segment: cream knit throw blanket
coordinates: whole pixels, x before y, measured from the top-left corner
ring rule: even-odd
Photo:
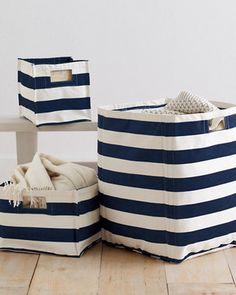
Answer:
[[[97,179],[95,171],[93,169],[73,163],[65,162],[48,155],[36,153],[31,163],[17,166],[14,173],[10,179],[10,183],[6,184],[4,188],[4,191],[10,201],[13,201],[14,207],[19,205],[23,198],[23,193],[28,192],[31,196],[35,191],[46,190],[61,190],[59,191],[77,190],[97,183]]]
[[[171,100],[170,101],[165,107],[161,108],[147,109],[143,110],[143,112],[158,114],[187,114],[202,113],[214,111],[218,110],[218,108],[206,99],[192,94],[190,93],[191,92],[181,91],[179,95],[175,98]]]
[[[170,101],[165,107],[159,108],[147,109],[143,109],[143,113],[148,113],[168,115],[180,115],[189,114],[202,113],[211,112],[219,110],[217,107],[206,99],[201,97],[199,97],[188,92],[184,91],[182,91],[177,97],[171,100]],[[209,121],[209,131],[213,131],[220,130],[224,129],[224,125],[222,117],[216,118],[215,118]]]

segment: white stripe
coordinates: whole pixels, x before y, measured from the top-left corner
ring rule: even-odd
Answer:
[[[131,248],[141,249],[155,255],[163,256],[171,258],[180,260],[184,258],[187,254],[191,253],[195,253],[200,251],[204,251],[212,249],[218,247],[223,244],[229,244],[236,239],[236,233],[226,235],[209,240],[192,244],[182,247],[163,244],[152,243],[145,241],[121,236],[113,234],[108,231],[102,230],[102,235],[103,239],[109,242],[116,244],[122,244],[127,246]],[[208,252],[208,253],[217,251],[216,249],[213,250]],[[233,247],[233,245],[229,245],[225,247]],[[217,250],[220,250],[224,248],[218,248]],[[199,254],[195,255],[199,257]],[[192,259],[195,256],[191,256]]]
[[[32,101],[45,101],[61,99],[72,98],[80,98],[89,97],[89,87],[88,85],[76,86],[71,86],[59,87],[40,89],[31,89],[22,85],[21,83],[18,83],[18,90],[21,95],[25,98]]]
[[[0,238],[0,248],[4,248],[23,249],[30,251],[28,252],[37,251],[48,252],[50,253],[64,255],[70,255],[74,256],[79,255],[86,248],[94,242],[100,238],[100,233],[98,233],[85,240],[78,243],[58,242],[48,242],[34,241],[26,240],[8,239]]]
[[[19,108],[19,115],[20,117],[24,117],[31,121],[32,123],[36,125],[36,124],[40,124],[35,122],[38,120],[37,119],[37,115],[32,111],[28,109],[23,106],[20,105]]]
[[[46,198],[47,203],[80,203],[78,202],[89,200],[97,196],[98,192],[98,186],[99,185],[95,184],[94,185],[77,190],[69,191],[57,191],[57,190],[33,192],[33,196],[42,196]],[[8,198],[4,192],[4,191],[3,187],[0,187],[0,199],[7,200],[8,200]]]
[[[34,75],[33,65],[30,63],[26,61],[19,59],[18,58],[17,66],[17,70],[22,72],[28,75],[33,77]]]
[[[110,105],[100,106],[98,110],[102,112],[105,111],[109,111],[121,109],[144,106],[144,107],[146,106],[155,105],[157,106],[162,105],[167,103],[172,99],[168,98],[158,98],[160,99],[156,99],[145,101],[141,101],[130,103],[122,103],[114,104]]]
[[[140,111],[136,112],[135,111],[131,112],[121,111],[117,111],[117,109],[122,108],[133,106],[152,105],[161,105],[164,103],[168,103],[169,99],[157,99],[159,100],[148,101],[137,103],[132,104],[115,105],[103,106],[98,108],[98,113],[106,117],[113,118],[127,119],[134,120],[148,121],[159,122],[174,122],[172,123],[181,122],[198,121],[205,120],[209,120],[215,118],[223,117],[231,115],[236,113],[236,109],[235,105],[229,104],[225,104],[225,107],[229,107],[226,109],[213,111],[213,112],[200,113],[180,115],[158,114],[154,114],[142,112],[140,114]],[[220,107],[222,103],[215,102],[215,105]]]
[[[63,63],[52,65],[54,64],[46,64],[42,65],[42,64],[37,65],[33,65],[32,63],[24,61],[25,60],[18,60],[18,70],[30,76],[35,77],[50,77],[51,75],[51,71],[62,70],[72,70],[72,74],[78,74],[87,73],[89,72],[88,67],[88,61],[76,61],[68,63]]]
[[[184,178],[200,176],[207,175],[213,173],[227,170],[235,167],[236,159],[236,154],[230,156],[212,159],[210,160],[193,163],[183,164],[168,164],[148,162],[134,161],[125,160],[109,157],[98,155],[98,166],[105,169],[118,172],[125,173],[142,175],[163,177],[174,178]]]
[[[236,140],[236,128],[232,128],[225,130],[219,132],[221,133],[214,132],[189,136],[184,136],[168,137],[147,135],[137,134],[122,132],[111,131],[103,129],[98,128],[98,138],[101,142],[131,147],[143,148],[148,149],[153,149],[176,150],[187,150],[208,147],[219,144],[229,143]]]
[[[236,207],[214,213],[203,215],[196,217],[180,219],[173,219],[162,217],[156,217],[125,212],[108,208],[101,205],[101,216],[113,222],[127,226],[139,227],[144,229],[157,230],[167,231],[177,233],[181,233],[190,232],[207,228],[225,223],[230,222],[235,220],[236,212]]]
[[[99,221],[99,209],[77,216],[59,216],[55,215],[37,214],[28,214],[0,213],[0,224],[6,226],[21,227],[44,228],[67,229],[77,229],[91,225]]]
[[[235,194],[236,181],[204,189],[200,189],[195,191],[177,192],[169,192],[165,191],[148,189],[138,188],[112,184],[100,181],[99,179],[99,191],[107,195],[116,197],[124,199],[147,202],[154,203],[166,204],[171,205],[181,205],[196,204],[217,199],[222,198],[229,195]]]
[[[91,111],[90,109],[84,110],[68,110],[58,111],[46,113],[42,113],[36,114],[30,110],[22,106],[20,106],[20,115],[25,117],[32,121],[34,124],[38,125],[48,123],[58,123],[69,122],[79,120],[90,120],[91,118]]]

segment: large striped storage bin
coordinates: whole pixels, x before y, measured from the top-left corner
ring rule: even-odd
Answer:
[[[102,239],[108,243],[121,247],[125,247],[160,258],[167,261],[180,262],[188,258],[219,249],[236,245],[236,107],[228,104],[220,103],[214,103],[222,109],[213,112],[184,115],[166,115],[146,113],[139,110],[165,105],[168,100],[161,100],[129,105],[116,105],[99,108],[98,154],[99,185],[102,222]],[[212,119],[218,119],[224,121],[224,129],[211,132],[211,125]]]
[[[28,203],[31,198],[26,196],[26,202],[21,203],[19,207],[14,207],[9,202],[4,195],[2,186],[0,189],[0,249],[4,250],[48,253],[72,256],[80,256],[84,251],[95,243],[100,240],[99,206],[97,184],[77,191],[42,191],[33,195],[33,202],[37,202],[43,204],[43,206],[34,206],[32,209]],[[45,198],[46,202],[44,204],[41,198]]]
[[[91,119],[89,86],[90,82],[89,78],[88,61],[86,60],[74,60],[70,57],[58,57],[54,58],[18,59],[18,87],[20,111],[20,116],[23,116],[32,121],[36,126],[74,122],[87,121]]]

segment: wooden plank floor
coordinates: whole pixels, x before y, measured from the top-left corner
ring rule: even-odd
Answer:
[[[191,295],[212,294],[227,295],[232,294],[236,295],[236,248],[225,250],[195,258],[177,265],[167,263],[122,249],[116,249],[99,244],[88,251],[85,255],[80,258],[72,258],[47,255],[26,254],[5,252],[0,252],[0,295],[85,295],[89,294],[93,295],[140,295],[147,294],[164,295],[168,294],[173,295]]]

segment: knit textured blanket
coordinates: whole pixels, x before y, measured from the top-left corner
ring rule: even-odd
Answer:
[[[170,115],[178,115],[191,114],[211,112],[215,111],[219,111],[219,109],[213,104],[206,99],[201,97],[199,97],[188,92],[184,91],[182,91],[177,97],[171,100],[167,104],[167,105],[161,108],[143,109],[142,112],[147,113],[159,114]],[[224,129],[224,122],[222,117],[218,117],[220,118],[215,118],[209,121],[209,130],[210,132]]]
[[[98,182],[95,171],[93,169],[80,165],[60,160],[48,155],[36,153],[31,163],[17,166],[8,183],[5,183],[4,192],[7,196],[10,202],[12,201],[14,206],[18,206],[22,202],[24,193],[32,194],[36,191],[47,190],[58,190],[62,191],[75,190],[90,186]]]
[[[188,92],[184,91],[182,91],[178,96],[170,101],[165,107],[161,108],[147,109],[143,110],[143,112],[158,114],[187,114],[202,113],[214,111],[218,110],[218,108],[206,99],[201,97],[199,97]]]

